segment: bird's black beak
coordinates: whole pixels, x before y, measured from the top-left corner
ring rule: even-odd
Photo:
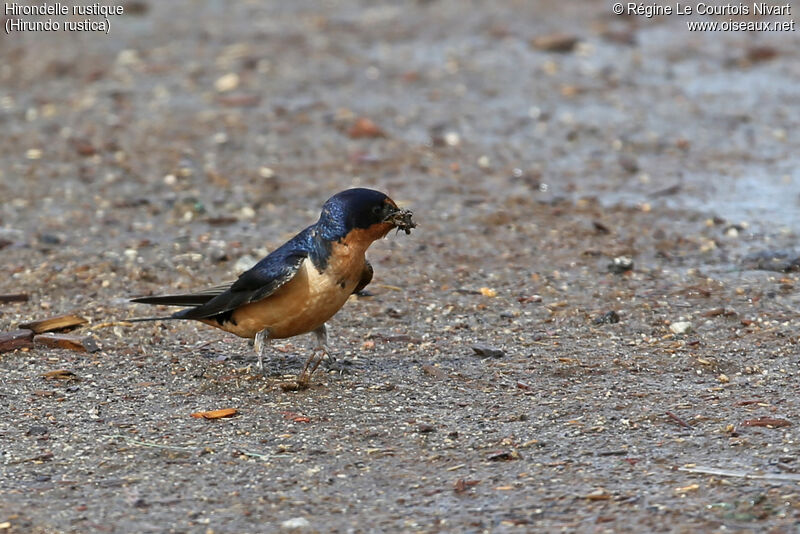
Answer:
[[[416,223],[412,219],[413,214],[412,210],[396,208],[387,215],[382,222],[393,224],[398,230],[403,230],[406,234],[410,234],[411,230],[416,227]]]

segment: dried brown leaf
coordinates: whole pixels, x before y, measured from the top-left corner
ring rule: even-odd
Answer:
[[[88,322],[85,318],[78,316],[71,314],[52,317],[45,319],[27,322],[19,324],[19,328],[32,330],[37,334],[59,330],[63,330],[81,325]]]
[[[29,348],[33,346],[33,336],[34,334],[32,330],[22,329],[9,332],[0,333],[0,353],[8,352],[22,348]]]
[[[75,336],[55,333],[51,333],[37,334],[33,339],[34,345],[55,348],[71,350],[81,352],[96,352],[99,348],[92,338]]]
[[[73,372],[69,370],[63,369],[59,369],[46,372],[41,375],[48,380],[77,380],[77,375]]]
[[[208,419],[217,419],[229,417],[233,416],[238,414],[238,410],[234,408],[228,408],[222,409],[208,411],[196,412],[191,414],[191,417],[197,418]]]

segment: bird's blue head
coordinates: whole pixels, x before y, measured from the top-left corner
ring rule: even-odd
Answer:
[[[409,210],[401,210],[392,199],[380,191],[362,188],[353,188],[338,193],[326,201],[323,206],[318,225],[322,228],[326,238],[332,240],[342,239],[353,231],[359,231],[365,238],[378,239],[386,235],[391,229],[396,227],[409,233],[415,225],[411,218],[412,214]]]

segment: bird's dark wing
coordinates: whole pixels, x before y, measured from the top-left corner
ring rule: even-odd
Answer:
[[[368,260],[365,260],[365,264],[362,272],[360,280],[353,292],[354,295],[362,291],[372,280],[374,271],[373,268]]]
[[[265,298],[270,295],[294,277],[303,262],[308,256],[307,240],[309,233],[307,228],[297,236],[265,257],[252,268],[244,273],[233,283],[208,289],[197,293],[182,295],[143,297],[131,300],[138,303],[189,306],[193,306],[177,312],[170,317],[176,319],[200,319],[212,317],[233,310],[242,305]]]
[[[172,317],[186,319],[200,319],[212,317],[235,309],[243,305],[260,300],[269,296],[293,278],[308,255],[303,251],[283,251],[279,249],[262,260],[251,269],[242,274],[228,289],[212,298],[202,305],[177,312]]]

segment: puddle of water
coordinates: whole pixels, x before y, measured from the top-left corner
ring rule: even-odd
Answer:
[[[794,232],[800,232],[800,171],[770,174],[758,168],[749,168],[739,176],[715,176],[699,177],[698,182],[711,186],[705,195],[688,195],[680,202],[691,209],[706,210],[733,222],[746,222],[768,233],[778,228],[787,228]]]
[[[685,174],[673,184],[665,184],[665,188],[672,185],[680,185],[676,193],[660,196],[652,193],[660,189],[652,185],[630,184],[615,189],[599,189],[598,199],[605,205],[624,204],[634,205],[643,203],[660,204],[673,209],[688,209],[712,216],[718,216],[732,223],[746,223],[756,232],[770,234],[787,231],[800,234],[800,170],[800,162],[791,162],[777,166],[782,170],[773,173],[767,172],[765,166],[751,165],[726,174],[714,173],[701,173]]]

